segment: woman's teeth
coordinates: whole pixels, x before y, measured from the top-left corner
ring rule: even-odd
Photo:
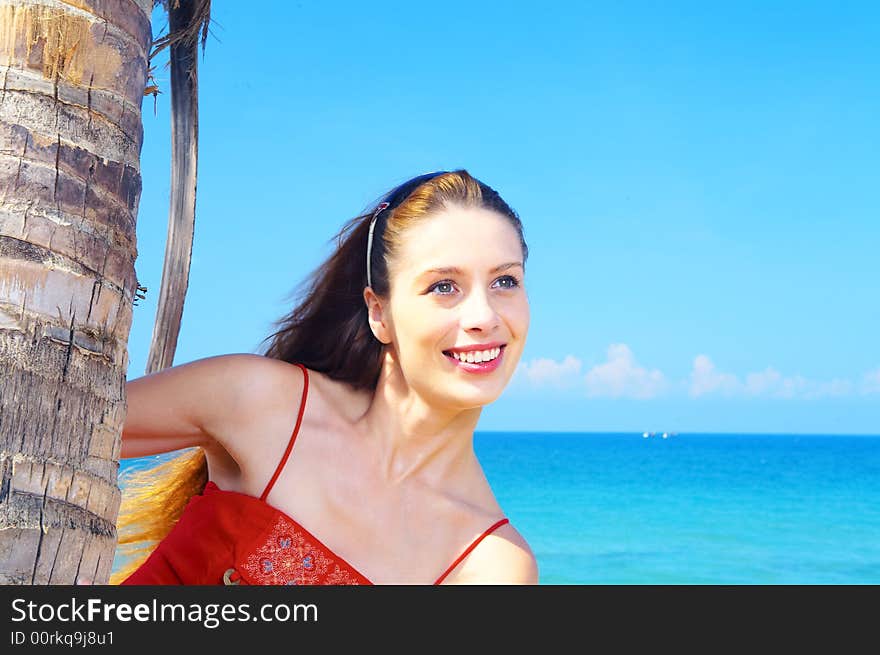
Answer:
[[[481,351],[472,351],[464,353],[452,352],[452,356],[458,360],[470,363],[477,363],[490,361],[495,359],[500,353],[501,349],[500,346],[492,349]]]

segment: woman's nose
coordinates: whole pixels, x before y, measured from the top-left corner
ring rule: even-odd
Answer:
[[[461,307],[461,319],[464,329],[470,329],[477,328],[489,331],[496,327],[498,320],[498,316],[490,298],[483,292],[474,291],[465,300]]]

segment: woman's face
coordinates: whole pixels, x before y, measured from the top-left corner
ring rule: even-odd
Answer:
[[[387,330],[385,342],[391,342],[407,385],[433,404],[451,405],[463,409],[485,406],[497,399],[513,375],[524,348],[530,319],[529,303],[525,287],[522,249],[517,231],[507,218],[494,211],[482,208],[453,207],[425,218],[404,233],[404,246],[389,263],[390,287],[389,307],[383,311],[383,322]],[[459,362],[451,353],[477,346],[479,350],[470,354],[474,363]]]

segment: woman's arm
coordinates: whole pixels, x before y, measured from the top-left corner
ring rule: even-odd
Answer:
[[[211,357],[172,367],[130,381],[126,383],[127,413],[123,428],[121,458],[127,458],[151,455],[194,446],[211,447],[217,445],[217,436],[233,423],[254,410],[250,404],[254,388],[260,386],[252,381],[261,379],[258,369],[267,368],[265,357],[251,354],[232,354]]]

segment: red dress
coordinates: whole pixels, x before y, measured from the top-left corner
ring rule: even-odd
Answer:
[[[191,498],[177,523],[140,567],[121,583],[130,585],[184,584],[189,585],[237,584],[266,585],[357,585],[373,583],[291,517],[266,503],[266,498],[288,459],[302,421],[309,384],[307,367],[297,363],[305,375],[303,394],[295,427],[284,454],[260,497],[220,489],[212,480],[207,483],[202,493]],[[477,537],[433,583],[440,584],[448,575],[484,538],[509,520],[503,517]]]

